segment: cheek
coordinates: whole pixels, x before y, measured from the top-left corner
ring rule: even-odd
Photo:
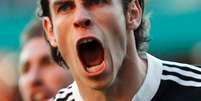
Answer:
[[[118,69],[121,65],[126,53],[127,45],[127,41],[126,24],[125,18],[123,12],[122,13],[110,12],[110,13],[103,14],[107,16],[100,18],[98,16],[98,20],[97,21],[100,27],[103,31],[104,36],[103,37],[106,47],[107,48],[110,55],[111,56],[114,67]]]
[[[67,44],[67,42],[68,44],[70,40],[70,36],[72,33],[72,25],[71,27],[72,23],[72,17],[60,16],[62,17],[58,17],[54,19],[56,20],[53,22],[54,32],[56,36],[56,40],[58,44],[59,47]]]
[[[75,46],[74,42],[76,38],[75,33],[73,29],[72,22],[73,24],[73,18],[71,16],[65,17],[67,16],[64,16],[62,17],[57,18],[55,22],[54,29],[56,35],[56,39],[58,46],[59,50],[64,58],[65,61],[70,63],[66,63],[68,64],[72,64],[72,61],[76,59],[72,59],[74,58]]]
[[[24,77],[20,77],[19,80],[19,87],[20,93],[21,91],[23,95],[26,96],[27,95],[29,90],[28,85],[29,84],[27,80],[28,79]]]
[[[28,84],[27,79],[28,79],[27,76],[24,75],[20,77],[19,80],[19,87],[22,88]]]
[[[125,19],[123,14],[111,13],[107,15],[109,16],[108,17],[100,18],[98,20],[99,25],[100,23],[99,27],[100,26],[104,33],[104,38],[103,36],[104,42],[108,42],[105,44],[108,45],[109,48],[113,51],[125,51],[127,42],[127,37],[125,23]],[[122,53],[120,52],[117,54],[119,55]]]
[[[98,24],[98,27],[104,31],[104,35],[107,37],[103,37],[109,40],[117,41],[114,43],[117,43],[123,45],[124,41],[126,38],[126,30],[125,17],[123,13],[124,12],[113,12],[115,11],[114,8],[108,8],[108,10],[102,11],[100,11],[94,14],[95,16],[96,22],[94,23]],[[119,8],[115,9],[118,10],[122,10]],[[103,16],[98,16],[100,15],[105,15]]]

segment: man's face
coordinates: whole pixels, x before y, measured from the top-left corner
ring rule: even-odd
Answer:
[[[72,78],[70,73],[57,65],[58,64],[54,63],[50,57],[50,53],[47,44],[43,38],[33,38],[27,43],[24,46],[20,56],[20,69],[21,73],[19,82],[20,90],[25,101],[44,101],[54,96],[58,90],[72,82]]]
[[[43,23],[48,34],[47,35],[52,46],[58,47],[64,59],[69,66],[72,73],[78,84],[79,85],[85,85],[89,86],[93,88],[100,89],[110,86],[115,79],[118,72],[121,66],[126,53],[127,43],[126,23],[121,2],[121,0],[49,0],[49,4],[51,15],[51,20],[48,18],[44,18]]]

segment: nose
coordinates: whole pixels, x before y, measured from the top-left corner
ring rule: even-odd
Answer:
[[[86,11],[88,10],[83,7],[79,7],[81,8],[77,9],[75,14],[74,21],[74,27],[77,28],[87,28],[91,26],[92,24],[91,16],[90,15],[88,11]]]
[[[32,73],[29,74],[29,84],[31,88],[32,86],[32,88],[41,86],[43,83],[42,79],[40,75],[40,71],[38,70],[34,70],[30,72]]]

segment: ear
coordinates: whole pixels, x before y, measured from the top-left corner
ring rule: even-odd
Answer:
[[[141,22],[142,16],[142,9],[139,3],[139,0],[133,0],[129,3],[127,13],[127,26],[128,30],[136,30],[139,26]]]
[[[43,24],[43,26],[47,39],[51,45],[53,47],[57,47],[56,39],[56,35],[54,34],[53,29],[52,23],[49,17],[44,17],[42,22]]]

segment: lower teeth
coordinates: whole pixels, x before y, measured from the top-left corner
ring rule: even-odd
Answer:
[[[99,70],[97,69],[101,68],[99,66],[101,65],[95,65],[97,66],[88,67],[86,68],[88,72],[95,72]]]

